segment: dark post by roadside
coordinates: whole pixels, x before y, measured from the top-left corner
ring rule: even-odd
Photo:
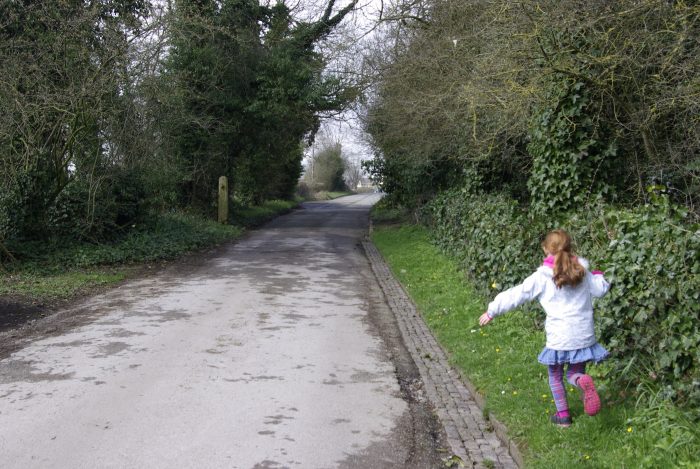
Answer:
[[[224,224],[228,223],[228,182],[226,176],[222,176],[219,178],[218,191],[218,222]]]

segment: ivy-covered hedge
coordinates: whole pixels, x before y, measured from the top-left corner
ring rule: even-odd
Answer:
[[[633,209],[617,208],[603,205],[567,215],[560,220],[536,218],[505,195],[474,194],[464,190],[451,190],[440,195],[427,206],[425,214],[437,244],[460,261],[468,275],[490,295],[521,282],[542,262],[540,240],[547,230],[559,225],[571,233],[581,255],[589,259],[593,267],[604,271],[612,284],[611,292],[596,303],[600,339],[612,352],[612,371],[624,386],[636,386],[654,383],[662,394],[683,406],[695,407],[700,405],[700,226],[687,222],[687,214],[681,209],[673,206],[663,197],[656,197],[655,203]]]
[[[446,252],[459,260],[470,277],[491,290],[504,288],[517,284],[532,272],[534,263],[541,257],[540,238],[545,227],[535,225],[515,201],[502,194],[471,194],[465,190],[450,190],[439,195],[429,204],[426,212],[435,242]]]

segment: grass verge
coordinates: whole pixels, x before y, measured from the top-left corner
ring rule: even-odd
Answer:
[[[299,201],[272,200],[256,207],[233,206],[230,225],[223,225],[196,215],[184,213],[173,213],[161,215],[142,226],[137,226],[115,243],[102,244],[53,242],[49,243],[24,243],[13,250],[20,261],[0,272],[0,297],[6,297],[15,302],[35,304],[49,304],[57,300],[68,300],[93,289],[122,281],[141,266],[147,266],[153,263],[176,258],[190,252],[209,247],[240,237],[246,228],[257,226],[293,208]]]
[[[478,327],[478,317],[485,310],[487,302],[465,278],[455,264],[430,243],[427,231],[419,226],[390,227],[378,226],[373,230],[372,239],[387,261],[398,280],[402,283],[422,313],[427,323],[450,357],[452,364],[468,378],[485,398],[488,411],[509,428],[509,434],[521,448],[527,467],[538,468],[566,467],[612,468],[700,467],[700,435],[692,418],[676,409],[666,401],[652,396],[642,406],[620,397],[620,392],[609,384],[604,365],[591,368],[589,372],[595,378],[604,406],[600,414],[591,418],[584,414],[578,392],[567,385],[574,424],[569,429],[560,429],[549,423],[548,416],[555,411],[548,385],[546,368],[538,363],[536,358],[544,343],[544,335],[537,325],[541,322],[534,313],[517,310],[498,318],[485,328]]]

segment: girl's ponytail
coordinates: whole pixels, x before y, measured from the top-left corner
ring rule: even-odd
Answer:
[[[572,245],[571,238],[565,230],[554,230],[547,234],[542,244],[543,249],[548,253],[555,255],[554,265],[553,269],[554,273],[553,279],[557,287],[560,288],[566,285],[575,286],[581,283],[585,275],[585,269],[578,261],[572,252]]]

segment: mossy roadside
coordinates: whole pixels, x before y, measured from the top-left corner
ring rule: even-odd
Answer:
[[[546,368],[536,362],[536,357],[544,342],[544,336],[538,326],[539,320],[533,311],[516,310],[483,328],[479,328],[477,320],[488,302],[466,279],[455,263],[446,257],[431,243],[426,229],[418,226],[399,226],[397,216],[388,217],[391,225],[374,224],[372,238],[394,273],[417,305],[436,337],[448,354],[454,367],[473,383],[485,400],[487,413],[491,413],[509,429],[509,435],[520,447],[528,468],[575,467],[635,468],[644,467],[698,467],[697,458],[699,444],[697,435],[682,417],[654,416],[669,408],[662,406],[658,409],[640,408],[620,395],[621,391],[610,384],[605,366],[592,367],[590,373],[595,377],[604,405],[603,411],[593,418],[584,415],[578,392],[567,386],[575,424],[565,430],[551,425],[548,417],[554,410],[547,380]]]

